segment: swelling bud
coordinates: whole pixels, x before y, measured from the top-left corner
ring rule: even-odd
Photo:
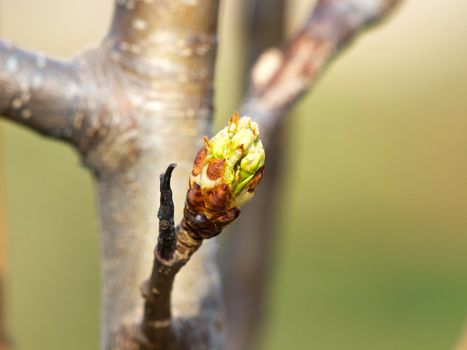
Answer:
[[[204,138],[204,146],[198,153],[195,160],[189,182],[189,187],[185,209],[185,222],[203,238],[209,238],[218,234],[227,225],[236,219],[240,213],[239,207],[248,201],[253,197],[255,190],[261,179],[265,161],[265,152],[259,136],[258,125],[248,117],[240,117],[236,112],[230,119],[228,126],[223,129],[210,139]]]

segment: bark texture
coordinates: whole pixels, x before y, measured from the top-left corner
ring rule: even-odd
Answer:
[[[212,115],[213,76],[215,65],[218,2],[211,0],[183,1],[153,0],[115,2],[115,12],[109,32],[98,46],[66,62],[55,60],[17,48],[7,43],[0,44],[0,115],[49,136],[67,141],[77,148],[82,155],[84,164],[94,173],[101,230],[103,300],[102,349],[124,349],[127,345],[123,339],[121,330],[141,321],[143,310],[143,299],[140,293],[140,284],[149,276],[152,264],[158,195],[157,178],[167,165],[175,160],[179,165],[174,175],[175,203],[184,203],[190,169],[197,150],[201,147],[203,135],[209,134]],[[190,331],[195,349],[209,343],[214,350],[220,347],[221,333],[217,330],[220,319],[220,286],[216,262],[217,244],[214,240],[204,245],[188,267],[178,275],[172,298],[173,317],[191,318],[195,316],[202,321]],[[183,205],[177,205],[175,215],[176,219],[181,220]]]
[[[97,169],[96,181],[102,227],[104,306],[103,348],[124,349],[126,344],[107,343],[120,332],[121,324],[138,324],[142,316],[143,300],[139,294],[139,285],[149,276],[153,258],[155,215],[159,198],[156,180],[167,165],[175,160],[179,164],[173,180],[174,188],[175,218],[180,221],[187,185],[187,177],[197,150],[201,147],[202,136],[208,134],[212,115],[212,98],[217,26],[217,1],[126,1],[117,3],[112,27],[102,46],[108,54],[106,59],[117,67],[120,76],[116,83],[115,92],[122,94],[113,100],[119,104],[117,116],[125,128],[109,138],[115,128],[110,128],[109,134],[89,159],[93,169]],[[214,240],[203,246],[187,268],[178,275],[172,295],[172,313],[174,318],[196,319],[198,327],[194,327],[186,336],[193,342],[193,348],[220,348],[221,334],[214,329],[220,321],[219,279],[215,261],[217,246]],[[106,158],[113,152],[114,158]]]

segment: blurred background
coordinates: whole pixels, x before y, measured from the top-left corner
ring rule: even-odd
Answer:
[[[383,25],[361,36],[329,69],[313,91],[297,107],[290,119],[290,144],[286,145],[290,158],[283,186],[287,205],[281,215],[280,250],[276,253],[275,272],[266,327],[261,337],[261,350],[304,349],[334,350],[339,349],[412,350],[453,349],[460,335],[467,313],[467,4],[464,0],[409,0]],[[49,140],[2,121],[0,135],[1,228],[6,234],[8,323],[18,350],[69,350],[98,349],[99,295],[98,240],[91,177],[81,166],[79,156],[66,146]],[[112,0],[0,0],[0,35],[22,46],[65,58],[97,41],[105,32],[111,16]],[[216,100],[218,126],[238,106],[244,54],[241,50],[240,10],[238,1],[225,0],[222,9]],[[305,18],[313,1],[293,0],[288,11],[288,33],[293,32]]]

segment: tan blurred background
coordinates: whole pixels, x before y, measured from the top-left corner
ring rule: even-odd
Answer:
[[[291,122],[292,143],[287,145],[292,168],[287,170],[287,207],[283,213],[280,239],[284,250],[278,252],[271,308],[261,348],[265,350],[337,349],[414,350],[453,349],[467,314],[467,3],[463,0],[409,0],[385,25],[366,34],[335,62],[313,92],[298,106]],[[1,122],[2,182],[6,215],[9,324],[18,350],[85,350],[98,348],[99,294],[98,240],[90,175],[81,167],[78,155],[65,146]],[[106,30],[111,14],[112,0],[0,0],[0,35],[22,46],[65,57],[96,42]],[[240,49],[237,1],[227,0],[224,4],[217,79],[217,107],[219,119],[223,119],[237,107],[243,54]],[[289,15],[291,29],[296,28],[312,1],[293,1]]]

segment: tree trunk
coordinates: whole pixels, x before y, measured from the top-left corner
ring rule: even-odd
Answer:
[[[217,1],[208,0],[192,1],[127,2],[116,8],[113,25],[104,45],[110,48],[109,57],[114,63],[105,75],[120,73],[115,88],[120,95],[115,101],[118,105],[110,118],[131,121],[127,131],[114,137],[106,136],[99,146],[85,157],[94,171],[102,236],[103,320],[102,349],[120,349],[115,338],[123,325],[137,324],[141,319],[143,308],[140,285],[149,275],[154,257],[152,253],[156,240],[156,214],[159,201],[158,176],[174,160],[178,165],[174,173],[173,181],[176,221],[181,219],[191,167],[197,150],[201,148],[202,136],[210,133],[214,68],[216,45]],[[220,349],[221,334],[216,328],[221,323],[220,302],[220,287],[216,262],[217,242],[213,240],[202,246],[189,265],[180,272],[176,278],[172,300],[173,316],[189,319],[195,316],[202,321],[193,336],[194,348]],[[126,29],[132,25],[132,32]]]

